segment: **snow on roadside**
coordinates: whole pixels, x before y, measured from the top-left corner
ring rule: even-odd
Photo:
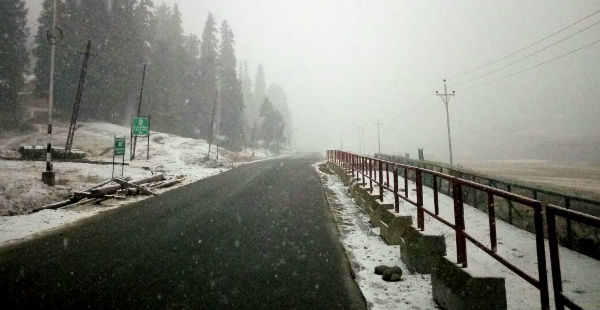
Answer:
[[[140,196],[121,200],[109,199],[98,205],[90,204],[63,209],[43,211],[30,214],[24,214],[36,207],[66,199],[72,191],[81,190],[111,178],[112,168],[110,164],[94,164],[67,162],[54,162],[57,184],[51,188],[41,182],[41,173],[45,168],[45,161],[16,161],[0,159],[0,246],[34,236],[37,234],[118,206],[148,198],[150,196]],[[124,166],[124,175],[134,178],[146,177],[160,172],[169,177],[184,176],[184,181],[170,188],[156,190],[160,193],[228,170],[232,168],[252,161],[269,159],[275,155],[263,150],[255,152],[253,158],[251,150],[235,153],[222,148],[219,149],[219,161],[215,160],[217,154],[215,145],[211,148],[211,161],[202,161],[208,152],[208,143],[201,139],[186,138],[174,135],[152,131],[150,137],[150,158],[146,161],[146,150],[147,138],[138,138],[137,145],[136,160],[129,160],[129,128],[109,123],[91,122],[83,122],[78,125],[73,147],[88,153],[89,160],[112,162],[113,136],[126,136],[128,143],[124,160],[130,165]],[[19,146],[25,144],[33,145],[44,144],[47,138],[41,125],[37,132],[23,135],[0,136],[0,148],[5,151],[4,155],[14,156]],[[55,131],[54,141],[64,141],[66,137],[66,128],[57,124]],[[121,176],[121,166],[115,166],[115,176]]]
[[[312,165],[321,177],[327,189],[327,194],[331,211],[334,217],[340,233],[340,238],[351,264],[353,270],[356,276],[355,280],[360,288],[367,302],[367,306],[372,310],[387,309],[433,309],[437,307],[432,299],[430,275],[409,274],[408,270],[400,258],[399,246],[389,246],[379,236],[377,231],[369,228],[369,218],[347,193],[347,188],[337,176],[323,173],[318,168],[323,162]],[[381,264],[391,266],[398,265],[403,271],[403,280],[399,282],[384,282],[379,275],[374,274],[374,268]]]
[[[598,308],[600,304],[600,261],[594,259],[561,246],[559,251],[561,263],[564,292],[586,309]],[[540,305],[539,291],[534,287],[516,274],[471,243],[467,240],[467,250],[469,265],[468,269],[477,274],[482,272],[505,277],[508,309],[539,309]],[[534,234],[516,227],[498,219],[496,223],[497,233],[497,253],[533,277],[538,279],[537,258]],[[464,203],[464,209],[466,232],[486,245],[490,244],[488,217],[487,213]],[[456,248],[454,231],[429,215],[425,214],[425,232],[429,234],[444,234],[446,243],[447,257],[451,260],[456,261]],[[454,222],[453,199],[446,195],[438,193],[440,216],[452,223]],[[400,200],[400,215],[411,215],[415,223],[416,207],[406,201]],[[549,247],[546,239],[546,259],[551,308],[554,304],[552,288],[552,279],[550,268]],[[433,210],[433,189],[423,186],[423,202],[426,209]],[[416,201],[415,183],[408,180],[410,200]],[[393,203],[393,195],[389,192],[385,192],[384,202]],[[403,187],[404,179],[399,176],[399,184]],[[374,185],[376,193],[378,188]],[[374,177],[378,176],[376,171]]]

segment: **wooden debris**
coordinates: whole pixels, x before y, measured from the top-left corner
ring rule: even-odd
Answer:
[[[177,179],[173,179],[165,181],[160,184],[154,187],[158,188],[162,188],[169,187],[176,184],[184,180],[181,178]]]
[[[164,174],[157,174],[149,177],[139,179],[131,181],[129,177],[121,179],[119,178],[109,180],[102,182],[82,191],[74,191],[68,200],[66,200],[32,209],[29,213],[37,212],[46,209],[55,209],[68,206],[80,205],[91,202],[98,203],[109,198],[124,198],[128,194],[137,194],[141,193],[153,195],[157,195],[156,193],[141,185],[144,184],[160,182],[162,184],[165,179]],[[112,182],[118,183],[117,184],[109,185]],[[166,182],[169,183],[174,180],[170,180]]]
[[[56,209],[67,205],[71,203],[71,200],[66,200],[43,206],[31,210],[27,213],[32,213],[47,209]]]

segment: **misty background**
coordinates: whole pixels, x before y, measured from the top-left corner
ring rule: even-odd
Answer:
[[[442,78],[448,78],[448,91],[456,90],[456,95],[449,101],[454,158],[457,163],[477,159],[517,159],[532,158],[559,161],[578,160],[600,165],[600,57],[600,44],[594,45],[529,71],[478,87],[472,87],[525,69],[576,49],[600,39],[600,16],[596,15],[559,34],[493,66],[459,76],[454,75],[473,69],[516,51],[600,9],[599,1],[526,1],[318,1],[240,1],[154,0],[155,5],[177,3],[182,14],[184,33],[201,35],[207,15],[212,12],[218,24],[226,18],[235,33],[236,53],[239,61],[247,60],[252,77],[259,63],[264,67],[267,84],[275,81],[286,90],[294,128],[295,143],[300,151],[322,151],[332,147],[359,152],[358,126],[365,128],[363,153],[377,152],[377,119],[381,121],[381,151],[387,153],[410,153],[415,157],[417,147],[424,147],[426,158],[449,161],[444,105],[434,91],[443,91]],[[463,81],[472,79],[588,27],[590,28],[548,49],[487,76],[459,85]],[[30,35],[35,33],[42,0],[27,0]]]

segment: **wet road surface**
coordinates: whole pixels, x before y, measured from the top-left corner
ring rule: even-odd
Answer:
[[[246,165],[119,209],[115,209],[39,238],[0,249],[0,304],[5,309],[42,308],[67,309],[308,309],[366,309],[359,290],[352,279],[347,260],[337,239],[337,233],[318,177],[311,165],[318,159],[302,158],[287,158]]]

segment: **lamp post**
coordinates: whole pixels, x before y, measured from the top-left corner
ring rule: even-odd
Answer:
[[[452,91],[452,93],[448,93],[446,83],[446,79],[443,80],[444,84],[444,93],[440,94],[437,90],[436,95],[441,97],[442,100],[445,105],[446,111],[447,121],[447,125],[448,139],[449,149],[450,165],[453,165],[453,157],[452,150],[451,137],[449,121],[449,116],[448,105],[450,98],[450,97],[455,95],[455,91]]]

